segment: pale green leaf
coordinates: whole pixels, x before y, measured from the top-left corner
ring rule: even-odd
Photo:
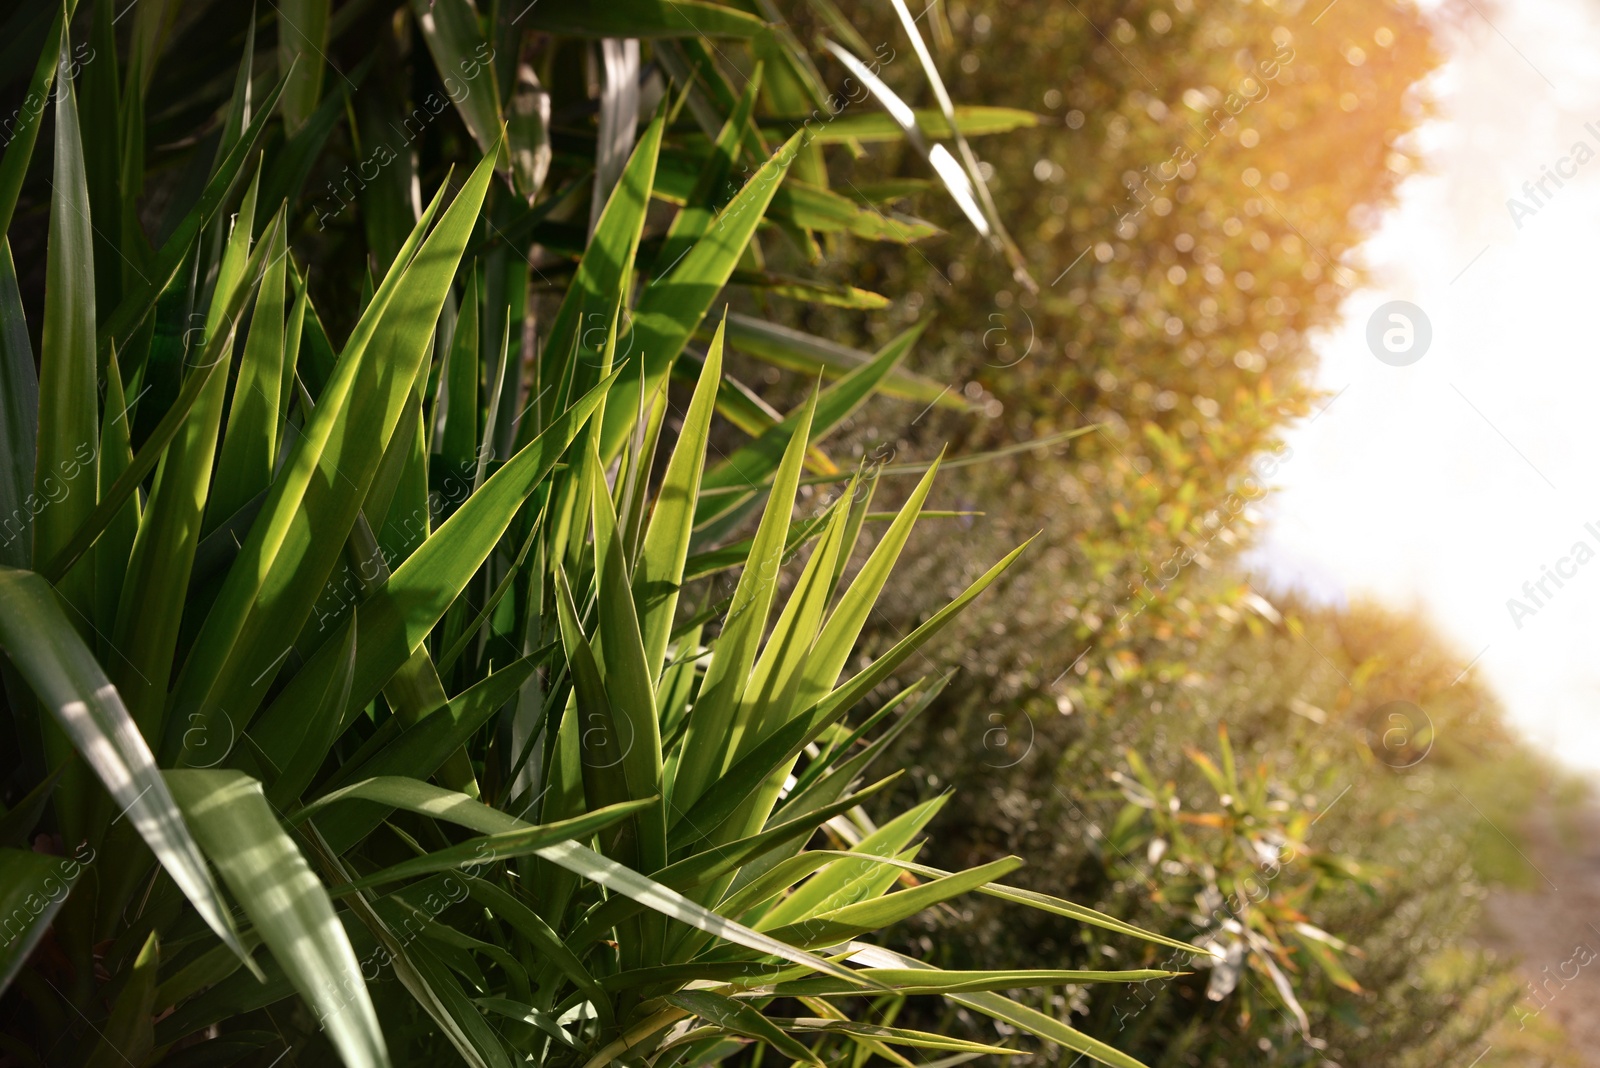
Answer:
[[[60,599],[41,577],[30,572],[0,567],[0,648],[57,720],[123,812],[202,918],[242,959],[246,957],[226,907],[143,738],[139,734],[120,697],[69,620]]]
[[[166,772],[166,780],[203,846],[276,960],[309,1005],[348,1068],[379,1068],[391,1063],[355,953],[326,891],[265,800],[259,782],[236,771],[185,769]]]

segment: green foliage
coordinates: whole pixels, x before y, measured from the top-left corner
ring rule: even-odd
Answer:
[[[1466,680],[1446,694],[1471,656],[1443,652],[1409,623],[1278,607],[1238,574],[1259,501],[1280,470],[1298,461],[1280,440],[1291,421],[1334,400],[1311,388],[1312,340],[1362,278],[1353,252],[1419,161],[1411,132],[1427,113],[1423,79],[1438,61],[1429,22],[1412,3],[1368,0],[1327,5],[956,1],[935,6],[920,21],[955,98],[1039,115],[998,137],[969,131],[1000,215],[1023,252],[1037,292],[942,188],[925,154],[914,143],[866,143],[835,181],[885,216],[914,212],[945,231],[919,244],[923,257],[838,239],[821,265],[849,264],[829,276],[894,297],[888,316],[774,304],[744,313],[765,335],[846,339],[870,350],[895,330],[894,318],[923,321],[917,371],[953,384],[946,394],[988,417],[977,419],[939,405],[908,429],[877,399],[858,421],[851,441],[876,456],[916,455],[954,438],[971,449],[1044,441],[1061,428],[1094,429],[1067,446],[949,473],[946,492],[964,510],[958,537],[940,529],[917,535],[869,641],[885,648],[952,591],[953,574],[997,548],[1041,531],[1026,560],[947,636],[944,652],[963,668],[897,750],[909,773],[884,805],[900,807],[952,791],[926,852],[928,864],[957,867],[1013,850],[1035,859],[1017,878],[1187,941],[1228,933],[1194,899],[1260,875],[1249,841],[1298,841],[1296,861],[1248,912],[1258,938],[1231,992],[1218,1002],[1205,995],[1219,968],[1128,992],[1089,988],[1040,995],[1030,1003],[1155,1064],[1470,1063],[1473,1041],[1503,1007],[1494,965],[1464,952],[1447,982],[1439,980],[1439,945],[1471,928],[1485,884],[1527,876],[1476,809],[1514,838],[1525,755],[1497,729],[1490,700]],[[898,948],[960,969],[1028,959],[1041,967],[1174,966],[1163,952],[1123,948],[1036,917],[995,912],[985,899],[952,917],[919,919]],[[815,2],[796,23],[865,54],[891,41],[901,56],[876,72],[927,130],[940,102],[903,40],[892,4],[851,9],[849,31],[838,27],[837,10]],[[1389,699],[1415,702],[1436,718],[1438,749],[1417,771],[1400,774],[1375,757],[1366,718]],[[1267,799],[1223,804],[1189,751],[1221,763],[1217,731],[1226,724],[1241,774]],[[1129,790],[1171,791],[1181,802],[1178,823],[1143,807],[1118,823]],[[991,1042],[998,1033],[988,1021],[959,1014],[905,1016]],[[1311,924],[1353,947],[1325,958],[1294,926]],[[1126,752],[1141,756],[1152,784],[1138,787]]]
[[[1375,1064],[1421,1065],[1479,1053],[1510,1002],[1503,966],[1469,944],[1484,897],[1504,873],[1497,857],[1524,817],[1529,785],[1552,774],[1508,736],[1493,702],[1423,625],[1369,608],[1317,609],[1286,600],[1270,620],[1245,605],[1233,620],[1170,643],[1182,661],[1127,675],[1123,698],[1104,710],[1038,702],[995,715],[992,705],[933,710],[924,733],[900,744],[913,780],[936,773],[954,796],[935,838],[937,862],[950,863],[1000,847],[1040,857],[1020,878],[1187,942],[1237,949],[1234,959],[1167,984],[1145,984],[1128,992],[1068,991],[1064,1007],[1079,1028],[1155,1064]],[[1122,947],[1032,918],[1016,923],[982,903],[958,926],[924,920],[902,948],[958,970],[1025,958],[1050,967],[1097,964],[1164,967],[1168,954]],[[972,754],[971,768],[944,779],[951,749]],[[1395,700],[1411,703],[1412,727],[1391,719]],[[983,1041],[989,1028],[976,1024],[955,1032]],[[1401,745],[1400,728],[1433,744]]]
[[[803,399],[782,415],[726,371],[726,288],[855,309],[882,304],[862,291],[767,268],[769,254],[843,231],[903,245],[931,229],[895,226],[831,188],[820,136],[833,111],[814,63],[774,14],[687,0],[511,5],[290,2],[266,7],[143,0],[130,23],[107,1],[39,18],[14,5],[15,47],[45,45],[33,86],[56,85],[51,158],[31,161],[36,122],[10,141],[0,176],[21,270],[0,256],[4,359],[8,554],[0,576],[5,705],[4,1058],[23,1064],[433,1064],[713,1064],[749,1049],[813,1063],[909,1062],[899,1047],[958,1056],[1018,1052],[1030,1036],[1123,1068],[1138,1060],[1007,994],[1070,984],[1162,981],[1177,968],[946,971],[886,948],[882,930],[974,893],[1188,957],[1205,952],[1058,897],[1002,883],[1022,862],[1004,855],[955,872],[916,863],[937,799],[875,824],[861,807],[896,778],[868,779],[871,766],[941,692],[923,652],[1023,551],[1009,546],[875,658],[858,641],[926,510],[940,462],[888,468],[820,444],[878,391],[922,404],[930,383],[903,369],[918,332],[903,331],[873,354],[764,337]],[[906,998],[939,998],[1003,1022],[1015,1038],[981,1044],[895,1022]],[[1011,113],[955,111],[940,87],[940,123],[900,132],[940,159],[925,139],[1019,125]],[[867,511],[883,474],[922,475],[898,509]],[[986,233],[1007,246],[970,157],[949,191],[985,200]],[[585,63],[605,57],[592,103]],[[684,189],[665,175],[717,175]]]

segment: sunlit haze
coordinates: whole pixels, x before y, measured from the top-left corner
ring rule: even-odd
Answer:
[[[1600,8],[1577,0],[1549,0],[1540,4],[1466,5],[1457,29],[1443,33],[1449,59],[1427,86],[1439,113],[1418,137],[1426,170],[1402,184],[1399,203],[1359,254],[1372,283],[1349,300],[1342,325],[1319,340],[1319,385],[1335,400],[1289,435],[1294,458],[1279,469],[1280,492],[1264,507],[1267,521],[1252,564],[1280,589],[1290,585],[1325,601],[1368,599],[1421,612],[1442,629],[1476,677],[1489,683],[1524,732],[1570,766],[1600,771],[1600,656],[1600,452],[1594,407],[1600,384],[1596,238],[1600,220]],[[1413,302],[1431,321],[1430,349],[1409,367],[1382,363],[1368,346],[1368,318],[1392,299]]]

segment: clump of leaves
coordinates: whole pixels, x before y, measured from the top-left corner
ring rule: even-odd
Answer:
[[[1361,951],[1311,922],[1316,898],[1340,886],[1372,887],[1375,874],[1352,858],[1312,847],[1306,839],[1319,814],[1300,807],[1298,794],[1275,780],[1264,764],[1240,772],[1226,727],[1218,729],[1218,757],[1190,747],[1186,755],[1216,795],[1214,807],[1184,807],[1175,782],[1158,780],[1136,750],[1127,752],[1127,772],[1112,773],[1126,802],[1105,838],[1113,876],[1133,885],[1144,883],[1160,908],[1189,911],[1195,942],[1214,951],[1199,963],[1209,969],[1206,998],[1219,1002],[1237,993],[1239,1011],[1246,1020],[1259,1011],[1286,1012],[1308,1038],[1311,1024],[1296,992],[1309,965],[1341,989],[1360,994],[1361,988],[1341,958]],[[1240,982],[1253,971],[1263,982]]]
[[[939,691],[942,679],[903,680],[919,651],[1019,556],[1015,549],[876,660],[852,660],[858,638],[927,503],[939,463],[850,470],[820,452],[820,441],[876,390],[928,397],[931,385],[902,370],[914,331],[867,358],[836,348],[797,366],[830,379],[787,415],[769,411],[726,375],[718,295],[759,252],[762,225],[812,243],[833,195],[790,174],[822,160],[805,127],[772,149],[752,117],[763,68],[738,93],[695,58],[704,33],[731,39],[774,70],[772,96],[793,100],[811,68],[774,25],[712,3],[542,4],[514,31],[461,0],[382,8],[387,25],[412,25],[453,93],[461,168],[409,207],[362,188],[366,285],[347,307],[322,303],[295,248],[317,211],[298,192],[345,98],[322,90],[322,46],[350,10],[289,0],[275,9],[280,77],[259,93],[254,20],[220,125],[190,144],[197,182],[153,243],[139,219],[147,81],[175,12],[147,0],[133,23],[122,81],[112,4],[94,4],[95,61],[77,78],[68,11],[56,16],[29,91],[55,98],[38,364],[8,241],[0,245],[7,555],[0,579],[8,779],[23,786],[1,819],[5,1054],[21,1063],[193,1065],[300,1059],[365,1067],[455,1057],[476,1065],[713,1064],[753,1044],[805,1063],[909,1062],[900,1047],[962,1057],[1012,1050],[893,1026],[899,1000],[936,995],[1109,1065],[1137,1061],[1001,993],[1020,988],[1163,978],[1170,970],[943,971],[875,944],[874,932],[960,895],[976,892],[1191,954],[1201,951],[1063,900],[1007,886],[1016,857],[948,873],[915,861],[937,799],[874,826],[859,807],[895,778],[867,779],[872,763]],[[535,244],[573,230],[541,228],[568,194],[542,192],[555,156],[538,77],[515,62],[525,49],[595,37],[656,40],[675,97],[712,109],[714,137],[674,131],[672,96],[639,132],[623,79],[601,91],[591,213],[547,325],[506,290]],[[0,164],[6,230],[40,125],[32,113]],[[917,486],[892,516],[869,511],[878,478],[910,473]],[[749,440],[708,463],[718,412]],[[724,202],[721,184],[746,155],[756,169]],[[676,194],[665,177],[685,158],[701,178]],[[232,8],[186,10],[190,37]],[[693,389],[680,417],[667,390],[674,376]],[[832,487],[797,517],[802,483]],[[698,579],[737,575],[726,599]],[[857,564],[866,524],[885,524]],[[651,201],[682,203],[663,226]]]

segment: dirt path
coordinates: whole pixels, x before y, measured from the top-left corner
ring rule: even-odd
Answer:
[[[1600,1068],[1600,810],[1593,806],[1563,812],[1541,805],[1527,829],[1526,857],[1537,870],[1536,885],[1525,891],[1499,890],[1488,900],[1486,942],[1495,949],[1520,958],[1525,993],[1513,1011],[1529,1028],[1553,1021],[1564,1032],[1575,1056],[1590,1068]]]

